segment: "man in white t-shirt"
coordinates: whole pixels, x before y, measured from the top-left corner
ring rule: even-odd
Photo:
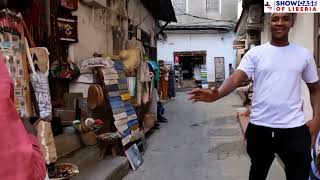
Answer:
[[[247,144],[247,151],[251,161],[250,175],[249,180],[261,180],[266,179],[268,172],[276,154],[281,158],[285,165],[285,169],[287,180],[308,180],[311,159],[310,152],[310,148],[315,135],[319,129],[320,119],[319,115],[320,111],[320,91],[316,66],[312,54],[307,50],[297,45],[289,43],[288,36],[290,29],[294,24],[294,14],[281,13],[273,13],[270,18],[269,25],[272,36],[272,40],[268,43],[253,48],[246,53],[236,71],[223,83],[219,89],[196,89],[189,92],[190,98],[193,102],[203,101],[204,102],[213,102],[227,95],[233,91],[245,80],[253,76],[255,77],[253,88],[254,94],[250,122],[246,132]],[[314,113],[313,120],[305,124],[302,108],[303,102],[301,96],[301,78],[306,82],[310,92],[311,102]]]

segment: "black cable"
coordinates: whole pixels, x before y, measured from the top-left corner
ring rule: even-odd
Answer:
[[[210,20],[220,22],[218,21],[223,22],[231,22],[235,23],[235,21],[229,20],[221,20],[213,19],[205,17],[198,16],[191,14],[187,13],[183,10],[178,7],[177,6],[174,2],[172,2],[174,7],[180,11],[181,11],[182,14],[176,14],[176,16],[180,16],[184,15],[200,19]]]
[[[201,19],[213,21],[222,22],[231,22],[235,23],[235,21],[231,20],[221,20],[208,18],[194,15],[185,13],[185,14],[178,15],[176,16],[180,16],[184,15],[196,18]]]

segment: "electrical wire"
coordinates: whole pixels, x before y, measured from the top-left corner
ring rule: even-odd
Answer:
[[[174,2],[173,0],[172,2],[174,7],[180,11],[182,12],[179,12],[183,14],[176,14],[176,16],[184,16],[182,15],[189,16],[195,18],[201,19],[214,21],[221,22],[231,22],[235,23],[235,21],[231,20],[221,20],[215,19],[204,17],[199,16],[187,13],[183,10],[178,7]]]

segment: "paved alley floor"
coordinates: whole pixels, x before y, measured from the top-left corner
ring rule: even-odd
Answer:
[[[156,131],[147,139],[148,147],[143,157],[144,161],[143,165],[136,171],[132,171],[123,179],[128,180],[247,180],[250,163],[246,153],[245,146],[239,126],[235,116],[235,109],[241,105],[240,99],[237,95],[233,94],[215,103],[207,104],[204,103],[192,104],[188,102],[185,92],[180,92],[174,99],[169,101],[165,106],[166,112],[166,116],[170,122],[166,124],[162,124],[161,129]],[[270,170],[268,180],[281,180],[285,179],[283,170],[276,160]]]

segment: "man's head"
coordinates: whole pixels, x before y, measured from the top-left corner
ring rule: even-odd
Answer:
[[[288,39],[288,35],[291,27],[293,27],[294,23],[294,14],[288,13],[273,13],[271,15],[269,23],[270,29],[272,36],[273,39],[282,40],[286,40]]]

